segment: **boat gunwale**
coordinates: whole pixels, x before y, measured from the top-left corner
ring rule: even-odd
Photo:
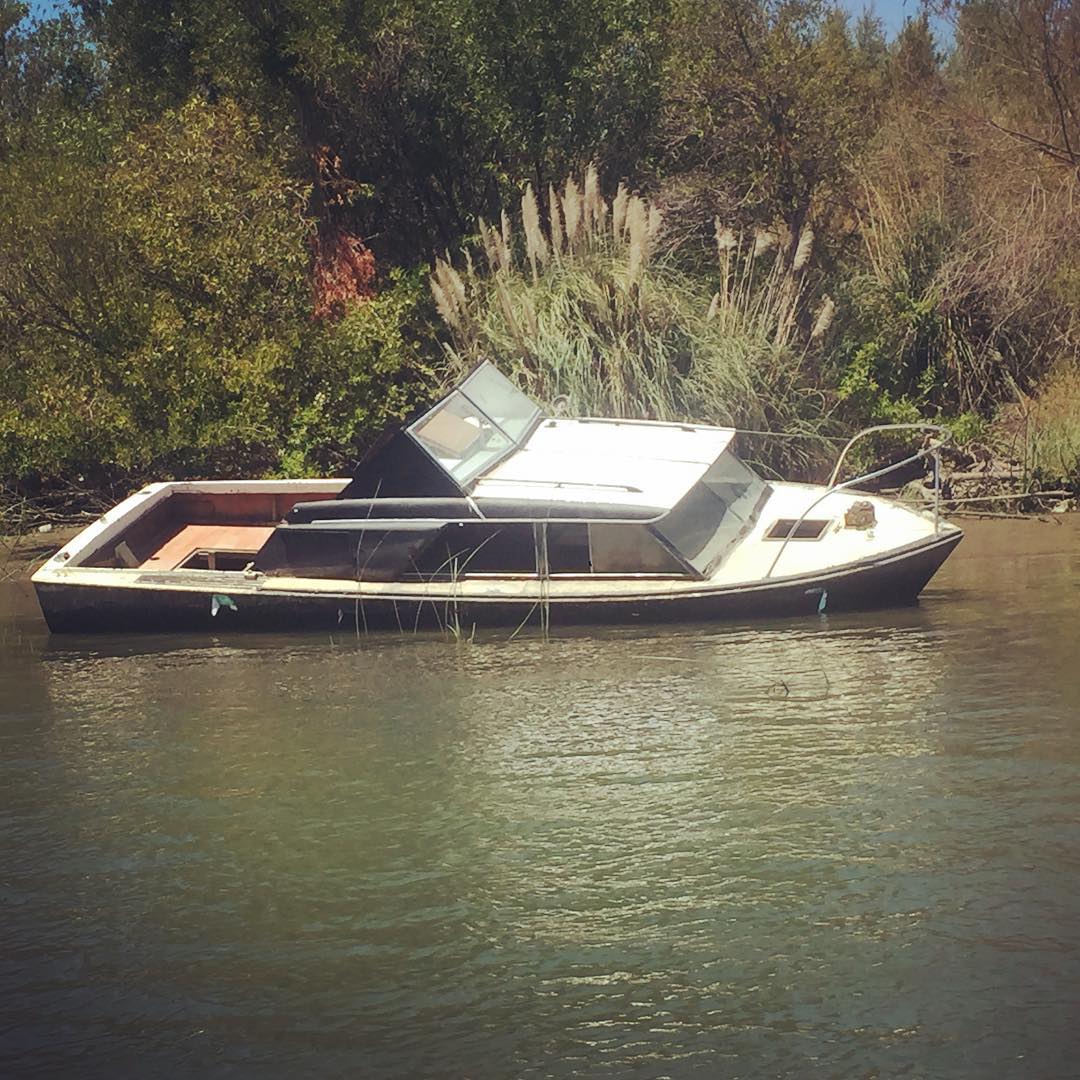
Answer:
[[[207,593],[235,592],[283,597],[335,597],[348,600],[368,598],[374,601],[426,602],[433,600],[454,600],[471,603],[534,603],[540,596],[553,606],[565,603],[628,603],[699,598],[770,591],[802,585],[813,587],[851,575],[901,562],[941,547],[953,547],[963,538],[963,530],[950,523],[943,523],[942,531],[889,550],[829,568],[785,576],[720,584],[710,580],[669,577],[667,589],[623,589],[621,595],[609,589],[613,584],[644,585],[641,576],[621,575],[615,578],[600,578],[609,591],[579,592],[551,588],[583,582],[585,576],[517,578],[513,584],[534,584],[534,589],[496,595],[490,588],[491,579],[462,578],[456,581],[381,582],[278,576],[239,571],[155,570],[99,567],[51,566],[51,560],[32,577],[34,584],[95,588],[118,588],[135,591],[165,591]],[[468,587],[473,583],[488,585],[487,592]]]

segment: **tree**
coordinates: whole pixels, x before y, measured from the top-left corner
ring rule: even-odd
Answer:
[[[855,156],[872,131],[879,91],[879,65],[872,50],[860,49],[850,35],[843,15],[814,0],[782,0],[774,5],[757,0],[680,0],[675,13],[672,50],[668,60],[661,167],[667,175],[698,174],[701,183],[721,192],[721,211],[764,224],[783,220],[794,248],[811,214],[826,220],[844,194]]]
[[[238,99],[274,127],[290,127],[307,162],[303,175],[312,188],[312,215],[329,234],[341,229],[369,239],[381,261],[406,262],[449,246],[473,229],[476,214],[496,211],[501,199],[521,176],[543,184],[595,155],[623,169],[632,165],[656,105],[665,0],[628,5],[618,0],[543,0],[533,3],[486,0],[410,0],[362,5],[350,0],[81,0],[81,9],[109,60],[113,80],[153,110],[177,105],[194,93]],[[338,160],[340,186],[326,185],[320,162]]]
[[[1080,7],[1071,0],[959,0],[942,6],[957,15],[957,47],[960,71],[986,104],[979,110],[985,122],[1057,163],[1080,170]]]

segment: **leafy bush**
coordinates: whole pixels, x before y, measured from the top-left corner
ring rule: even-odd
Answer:
[[[83,475],[102,481],[112,476],[292,471],[335,463],[365,430],[399,414],[425,389],[425,329],[434,315],[418,276],[392,275],[384,296],[345,307],[341,320],[313,320],[310,270],[313,223],[307,214],[308,189],[289,176],[289,144],[274,145],[236,103],[192,101],[112,143],[92,126],[66,128],[66,141],[37,147],[0,171],[0,326],[8,344],[0,363],[0,479],[9,484]]]
[[[338,324],[325,327],[311,342],[304,359],[297,358],[293,392],[298,405],[288,422],[279,469],[287,476],[339,470],[356,459],[366,437],[403,418],[435,391],[435,310],[421,271],[392,270],[388,282],[376,296],[351,308]]]

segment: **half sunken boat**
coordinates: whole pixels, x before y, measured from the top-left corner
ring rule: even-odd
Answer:
[[[104,514],[45,563],[32,578],[52,632],[335,628],[347,630],[449,628],[457,632],[490,625],[553,627],[572,624],[790,616],[912,603],[961,538],[961,531],[933,514],[853,490],[858,480],[821,486],[765,481],[735,455],[733,429],[645,421],[551,417],[486,362],[429,411],[373,448],[350,479],[169,482],[151,484]]]

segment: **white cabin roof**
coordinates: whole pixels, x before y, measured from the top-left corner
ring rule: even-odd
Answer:
[[[674,506],[730,444],[734,431],[730,429],[644,421],[593,419],[549,419],[542,422],[523,445],[474,482],[471,493],[476,498],[509,498],[524,501],[632,505],[667,510]]]

